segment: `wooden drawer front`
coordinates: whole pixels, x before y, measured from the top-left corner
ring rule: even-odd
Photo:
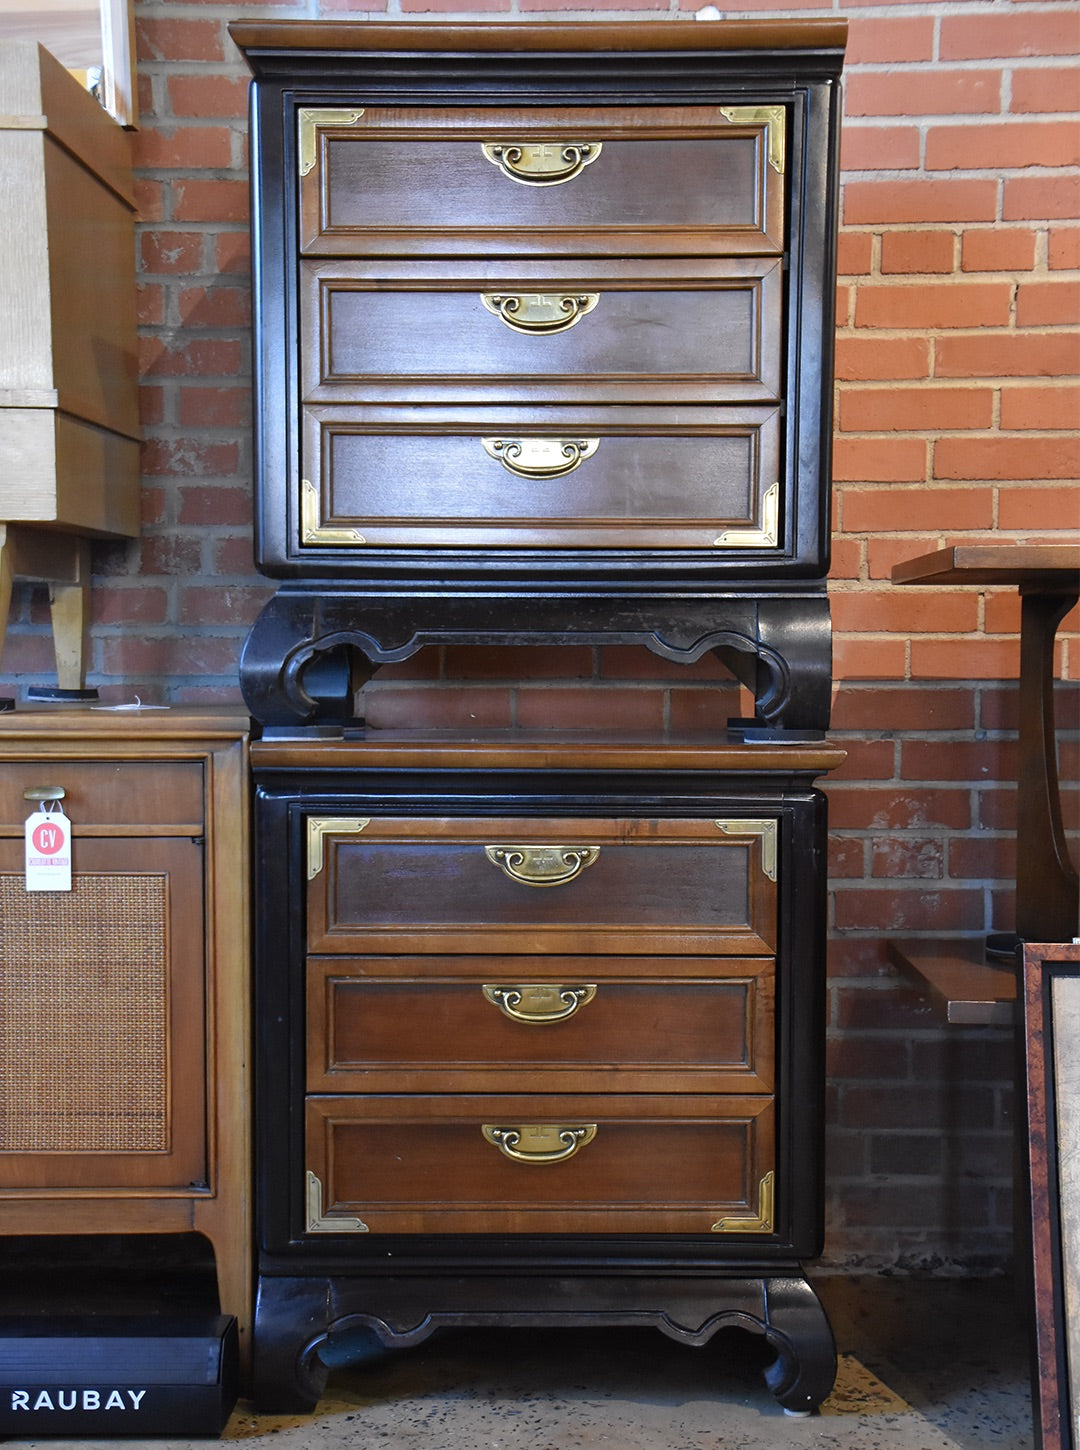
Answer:
[[[466,255],[586,254],[779,252],[783,243],[783,152],[786,124],[783,110],[694,107],[614,109],[586,108],[431,112],[376,107],[298,112],[302,249],[308,253]]]
[[[642,1091],[771,1092],[773,1085],[773,959],[644,959],[656,979],[621,976],[618,964],[597,958],[537,963],[536,958],[372,958],[355,960],[323,957],[308,961],[308,1090],[312,1092],[530,1091],[542,1072],[546,1091]]]
[[[311,952],[442,951],[533,953],[617,952],[629,955],[679,955],[707,951],[739,955],[773,955],[776,945],[776,821],[772,820],[543,821],[500,818],[483,819],[338,821],[309,818],[308,946]]]
[[[317,1181],[310,1195],[315,1232],[334,1232],[335,1220],[358,1220],[371,1232],[678,1232],[725,1235],[717,1224],[754,1222],[756,1233],[771,1232],[771,1212],[762,1216],[762,1181],[774,1166],[772,1101],[766,1097],[708,1097],[689,1100],[658,1096],[597,1098],[564,1096],[309,1098],[307,1112],[307,1168]],[[490,1138],[502,1137],[513,1157]]]
[[[204,780],[201,761],[76,760],[59,758],[43,752],[35,758],[0,763],[0,833],[22,835],[26,818],[37,807],[24,798],[24,790],[58,786],[64,788],[63,810],[72,819],[75,836],[132,828],[136,835],[150,826],[184,825],[199,829],[203,820]]]
[[[612,418],[612,410],[516,410],[514,419],[415,424],[367,420],[361,410],[308,408],[304,422],[305,483],[301,512],[301,542],[305,547],[362,548],[373,545],[456,546],[462,545],[711,549],[721,558],[734,549],[775,549],[783,546],[778,520],[779,410],[698,410],[706,415],[696,431],[686,422],[675,429],[668,418]]]
[[[423,263],[306,263],[302,265],[301,330],[305,337],[303,390],[307,402],[476,400],[506,402],[531,397],[553,402],[654,399],[687,402],[768,402],[779,398],[782,276],[779,260],[749,258],[691,264],[666,261],[598,273],[554,263],[508,273],[505,267],[434,275]]]
[[[189,838],[130,840],[75,838],[72,892],[26,892],[23,885],[21,841],[0,843],[0,1191],[66,1188],[93,1190],[173,1189],[188,1195],[208,1177],[205,1119],[205,982],[202,914],[189,906],[202,901],[202,847]]]

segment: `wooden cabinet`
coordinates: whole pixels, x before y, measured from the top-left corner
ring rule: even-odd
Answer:
[[[254,1391],[265,1408],[314,1405],[324,1379],[318,1349],[344,1331],[397,1347],[446,1324],[650,1324],[693,1344],[730,1324],[756,1328],[778,1352],[767,1378],[785,1408],[809,1409],[828,1392],[836,1365],[830,1330],[799,1263],[820,1250],[825,810],[813,780],[842,759],[823,739],[832,688],[827,590],[838,89],[845,25],[817,22],[429,25],[251,21],[229,27],[251,66],[258,566],[280,583],[248,635],[240,670],[244,699],[265,730],[252,750],[257,793],[257,1180],[260,1205]],[[711,743],[397,738],[363,730],[356,694],[375,669],[430,644],[640,644],[677,663],[715,653],[754,694],[756,721],[737,744],[719,727]]]
[[[33,41],[0,41],[0,167],[6,201],[0,216],[0,246],[5,261],[0,288],[0,649],[15,577],[49,580],[59,689],[79,693],[85,683],[84,637],[89,618],[89,537],[134,537],[139,531],[139,439],[135,263],[135,204],[131,170],[131,138],[51,54]]]
[[[677,1337],[700,1343],[724,1323],[755,1327],[778,1351],[770,1382],[785,1407],[807,1409],[829,1391],[835,1366],[829,1326],[798,1264],[820,1250],[824,804],[812,781],[843,758],[836,748],[568,741],[407,739],[374,734],[353,740],[264,739],[254,744],[260,906],[257,944],[259,1243],[254,1392],[265,1406],[312,1405],[323,1383],[317,1349],[341,1329],[364,1329],[386,1346],[413,1343],[443,1323],[655,1324]]]
[[[250,1165],[247,1094],[249,1010],[247,720],[225,712],[167,710],[142,714],[63,708],[0,716],[0,1140],[0,1231],[9,1235],[202,1232],[215,1248],[222,1311],[235,1315],[246,1333],[250,1320]],[[55,793],[72,829],[72,890],[27,891],[24,868],[24,822],[35,806],[25,793]]]
[[[252,65],[257,360],[257,563],[282,583],[250,632],[242,668],[245,699],[259,720],[281,725],[353,716],[355,688],[380,664],[444,640],[641,642],[666,658],[690,662],[713,649],[754,692],[760,726],[823,730],[829,711],[828,559],[836,117],[843,25],[811,23],[419,26],[238,22],[230,30]]]

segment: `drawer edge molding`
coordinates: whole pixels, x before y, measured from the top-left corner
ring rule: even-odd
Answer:
[[[360,1219],[353,1217],[327,1218],[323,1213],[323,1185],[318,1176],[309,1169],[306,1174],[306,1232],[311,1233],[368,1233],[370,1228]]]
[[[764,819],[737,819],[715,820],[716,827],[726,835],[752,835],[760,837],[762,850],[762,871],[774,884],[777,880],[778,844],[778,822],[774,817]]]
[[[771,1233],[774,1225],[774,1173],[771,1169],[762,1178],[759,1185],[757,1216],[739,1218],[731,1217],[718,1220],[712,1227],[713,1233]]]
[[[360,834],[370,823],[370,818],[323,818],[309,817],[307,821],[307,878],[310,882],[322,872],[325,857],[324,842],[327,834]]]

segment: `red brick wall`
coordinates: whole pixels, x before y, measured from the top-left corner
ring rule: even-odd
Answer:
[[[889,934],[978,933],[1010,922],[1019,607],[1008,591],[894,589],[888,579],[894,561],[955,541],[1075,539],[1080,519],[1076,423],[1080,420],[1080,205],[1076,106],[1080,20],[1074,6],[1037,0],[945,0],[885,5],[791,0],[782,7],[749,3],[735,14],[847,13],[851,29],[846,89],[838,331],[833,594],[836,641],[834,728],[851,753],[830,791],[834,831],[830,970],[829,1259],[858,1264],[998,1264],[1010,1250],[1010,1042],[1002,1031],[943,1029],[925,995],[886,966],[882,942]],[[92,679],[108,698],[235,699],[238,650],[267,587],[252,565],[245,70],[226,33],[231,17],[350,14],[691,20],[694,6],[483,0],[464,9],[434,0],[220,6],[208,0],[137,4],[142,124],[138,138],[145,526],[138,542],[97,547]],[[670,667],[641,649],[427,650],[369,686],[372,723],[705,726],[738,710],[719,666]],[[3,662],[6,678],[20,684],[49,670],[50,648],[43,598],[18,593]],[[1062,709],[1075,704],[1080,645],[1073,617],[1059,643]],[[1079,734],[1062,732],[1062,773],[1075,809]]]

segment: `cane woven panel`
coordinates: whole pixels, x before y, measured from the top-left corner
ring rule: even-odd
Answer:
[[[167,879],[163,874],[76,874],[71,892],[27,893],[21,875],[0,874],[0,1152],[155,1152],[169,1148]]]

